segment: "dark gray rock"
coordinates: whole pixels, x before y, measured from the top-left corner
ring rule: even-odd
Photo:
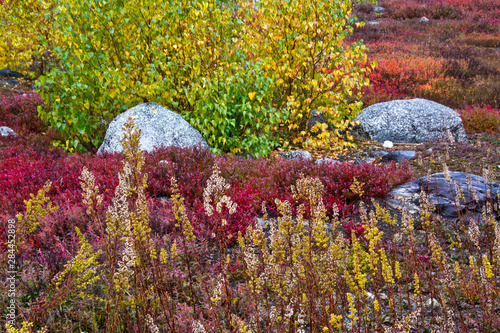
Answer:
[[[380,156],[384,156],[389,154],[388,152],[384,151],[374,151],[370,153],[372,154],[371,155],[375,157]]]
[[[15,86],[19,84],[20,83],[16,80],[12,79],[9,79],[5,80],[0,80],[0,86],[7,86],[5,85]]]
[[[382,162],[386,162],[395,161],[398,163],[401,163],[405,160],[413,159],[416,155],[416,151],[397,151],[387,154],[382,157]]]
[[[178,114],[162,106],[155,103],[144,103],[130,109],[116,117],[110,124],[106,132],[103,144],[99,148],[98,153],[107,152],[111,153],[116,152],[122,152],[121,141],[123,137],[123,125],[129,117],[133,117],[136,124],[142,131],[142,135],[140,141],[140,149],[149,152],[158,146],[166,146],[187,147],[199,145],[204,148],[210,148],[200,133]]]
[[[266,221],[259,217],[257,217],[257,221],[261,226],[261,227],[263,230],[267,228],[268,224]]]
[[[7,69],[4,69],[0,70],[0,76],[5,77],[21,77],[24,76],[20,73],[15,71],[12,71]]]
[[[321,124],[327,124],[327,129],[331,131],[333,131],[333,129],[331,125],[329,123],[327,118],[321,113],[315,109],[311,111],[311,116],[308,121],[308,130],[309,130],[318,123]]]
[[[8,136],[10,135],[17,136],[18,134],[10,128],[5,126],[0,126],[0,136]]]
[[[457,112],[443,105],[424,99],[414,99],[410,100],[397,100],[375,104],[365,109],[354,119],[360,123],[354,128],[354,133],[369,140],[373,140],[378,142],[391,141],[396,142],[419,143],[442,139],[448,139],[447,132],[449,130],[453,136],[455,141],[462,142],[467,139],[460,116]]]
[[[297,150],[297,151],[282,152],[278,153],[278,155],[288,160],[291,159],[296,159],[303,158],[301,159],[311,160],[312,158],[310,153],[306,151]]]
[[[396,187],[390,193],[392,199],[387,200],[390,205],[399,205],[406,208],[418,210],[420,205],[420,193],[423,189],[436,207],[436,212],[441,215],[444,219],[453,220],[458,219],[457,207],[462,216],[477,217],[482,212],[482,208],[488,200],[499,201],[497,196],[500,189],[500,184],[485,182],[485,178],[471,174],[471,189],[467,184],[467,177],[466,173],[460,172],[450,172],[452,186],[446,182],[444,173],[437,173],[430,176],[430,182],[424,177]],[[464,194],[464,198],[460,200],[459,204],[456,208],[454,201],[456,194],[456,184],[460,185]],[[487,195],[487,188],[491,188],[491,196]],[[474,199],[474,190],[477,195],[478,202]]]

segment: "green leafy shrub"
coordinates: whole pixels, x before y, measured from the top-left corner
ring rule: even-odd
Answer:
[[[354,90],[368,83],[365,78],[366,66],[358,66],[367,59],[362,43],[347,43],[346,39],[352,32],[351,2],[296,0],[284,4],[281,0],[253,2],[187,0],[180,2],[167,2],[148,0],[140,2],[71,0],[71,6],[60,6],[56,12],[60,29],[66,40],[65,46],[53,49],[61,64],[47,75],[40,78],[43,98],[52,104],[52,111],[40,110],[40,116],[61,132],[67,138],[65,149],[89,149],[100,144],[107,123],[121,112],[142,102],[155,102],[179,113],[197,127],[216,151],[234,152],[245,151],[253,155],[263,155],[280,142],[277,133],[292,131],[294,136],[302,138],[312,109],[319,108],[338,128],[337,136],[349,125],[348,120],[358,113],[362,104],[355,102]],[[324,135],[326,141],[332,135]]]
[[[264,76],[262,72],[262,64],[248,64],[248,68],[244,72],[238,71],[240,64],[230,69],[232,73],[225,74],[225,82],[220,82],[218,77],[204,79],[201,87],[192,90],[189,95],[194,101],[195,112],[186,115],[192,124],[203,132],[208,143],[213,147],[217,147],[215,151],[227,150],[231,153],[249,152],[255,156],[266,156],[278,143],[272,129],[286,120],[287,110],[278,111],[273,108],[270,93],[273,89],[273,80]]]

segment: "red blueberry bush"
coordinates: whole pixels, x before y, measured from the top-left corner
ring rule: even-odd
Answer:
[[[39,94],[33,93],[25,93],[23,94],[17,94],[10,96],[1,96],[0,103],[0,126],[5,126],[9,127],[19,134],[25,134],[29,132],[36,133],[44,132],[49,128],[38,116],[37,106],[46,107],[43,103]]]
[[[181,195],[186,199],[187,207],[191,206],[200,222],[206,220],[201,199],[206,183],[216,165],[220,168],[222,177],[231,185],[230,196],[238,205],[237,211],[229,218],[234,226],[232,237],[236,236],[238,231],[244,231],[253,221],[255,216],[261,214],[261,204],[265,203],[270,214],[277,214],[277,209],[274,203],[275,198],[292,201],[293,197],[291,187],[301,175],[319,177],[326,188],[324,200],[327,211],[331,214],[333,207],[337,208],[345,215],[352,213],[355,208],[354,203],[361,199],[384,196],[392,186],[411,179],[411,172],[407,165],[397,166],[393,164],[380,166],[371,164],[356,165],[351,163],[324,165],[317,165],[310,161],[303,160],[263,159],[252,159],[224,156],[215,156],[204,150],[172,148],[161,149],[146,156],[150,178],[148,190],[154,197],[171,195],[170,179],[173,175],[178,181]],[[360,185],[359,194],[353,194],[350,188],[356,179]],[[200,225],[211,224],[208,220]],[[199,223],[194,224],[196,230]]]
[[[350,163],[317,165],[307,160],[258,159],[213,155],[208,150],[191,148],[183,149],[170,146],[145,155],[146,163],[144,170],[149,174],[147,191],[152,212],[151,218],[156,231],[164,233],[169,229],[169,221],[172,217],[170,198],[172,194],[170,178],[175,177],[196,233],[209,237],[214,226],[213,218],[207,216],[203,204],[204,189],[216,166],[220,169],[221,175],[231,185],[228,195],[237,205],[236,213],[226,216],[229,226],[225,237],[234,241],[240,231],[244,233],[247,227],[255,222],[256,217],[262,214],[262,202],[266,205],[269,213],[273,216],[278,214],[275,199],[293,201],[292,186],[301,175],[319,177],[325,187],[324,203],[330,217],[335,207],[344,217],[356,211],[356,203],[360,200],[368,200],[373,197],[382,197],[394,186],[411,179],[411,171],[406,164],[399,166],[395,164],[379,165],[368,164],[358,165]],[[96,185],[103,190],[103,205],[109,204],[118,181],[117,174],[123,158],[120,154],[88,155],[69,155],[59,148],[49,148],[37,151],[20,143],[21,138],[15,139],[2,139],[5,145],[0,152],[0,213],[12,217],[25,209],[24,201],[29,199],[29,194],[38,192],[48,180],[53,184],[47,194],[59,209],[54,215],[54,221],[47,224],[47,230],[41,225],[40,239],[33,241],[32,248],[39,249],[41,245],[51,246],[76,226],[85,232],[93,230],[94,226],[85,223],[85,215],[81,200],[80,175],[85,166],[96,176]],[[357,182],[356,192],[351,189],[353,182]],[[6,140],[11,140],[13,144],[7,145]],[[293,206],[294,214],[298,206]],[[162,202],[157,198],[165,198]]]
[[[470,133],[498,133],[500,130],[500,109],[495,109],[488,106],[483,108],[479,107],[468,107],[464,109],[459,111],[464,125],[465,130]]]

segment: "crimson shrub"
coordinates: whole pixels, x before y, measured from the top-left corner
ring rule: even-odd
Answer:
[[[38,116],[37,106],[41,106],[47,108],[43,103],[39,94],[33,93],[25,93],[9,96],[1,96],[0,103],[0,126],[6,126],[11,128],[16,132],[21,135],[29,132],[40,133],[47,130],[47,126]]]
[[[148,184],[149,204],[151,208],[151,222],[154,233],[163,234],[172,229],[172,204],[168,199],[171,194],[170,178],[175,175],[196,233],[209,236],[213,233],[215,219],[206,215],[203,204],[203,190],[216,165],[220,168],[221,174],[231,186],[227,194],[238,206],[235,214],[224,214],[229,226],[225,230],[228,239],[234,240],[239,231],[244,233],[248,225],[255,223],[255,217],[262,214],[261,203],[265,203],[271,216],[278,214],[274,199],[293,201],[291,187],[301,175],[319,177],[325,186],[324,202],[330,216],[334,206],[344,217],[356,211],[356,203],[360,200],[385,195],[392,186],[411,179],[411,171],[406,164],[399,166],[394,164],[382,165],[365,164],[357,165],[349,163],[316,165],[312,161],[275,159],[251,159],[233,156],[215,155],[204,149],[168,147],[146,154],[145,172],[149,174]],[[25,209],[24,201],[29,199],[29,193],[36,193],[49,179],[53,184],[48,194],[54,204],[60,207],[59,212],[53,214],[52,221],[40,226],[39,233],[34,234],[32,243],[25,245],[32,248],[31,255],[35,254],[35,249],[43,248],[42,244],[56,244],[78,226],[82,231],[92,234],[95,227],[85,222],[86,216],[82,204],[79,177],[84,165],[96,176],[96,182],[104,196],[104,207],[108,205],[118,182],[117,176],[123,156],[119,154],[75,154],[69,155],[61,149],[52,147],[41,147],[36,150],[27,146],[19,139],[0,140],[0,171],[0,213],[12,217]],[[360,192],[353,194],[350,188],[355,178],[360,184]],[[60,245],[66,248],[71,247],[70,242]]]

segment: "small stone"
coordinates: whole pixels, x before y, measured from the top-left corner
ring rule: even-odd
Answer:
[[[393,146],[393,142],[388,140],[387,140],[383,142],[383,147],[386,148],[392,148]]]
[[[335,164],[342,163],[337,160],[328,158],[323,158],[315,161],[315,164]]]
[[[10,128],[5,126],[0,126],[0,136],[7,136],[11,135],[13,136],[17,136],[18,134]]]
[[[318,124],[318,126],[325,126],[322,124],[326,124],[328,130],[333,130],[333,129],[329,123],[328,120],[325,115],[320,112],[317,111],[317,109],[313,109],[312,111],[311,109],[311,116],[309,120],[308,121],[308,130],[311,130],[314,126]]]
[[[370,301],[374,301],[376,297],[374,296],[376,295],[370,292],[366,292],[367,299]],[[379,299],[383,300],[387,300],[388,299],[387,295],[383,293],[379,293],[378,295]]]
[[[386,152],[387,151],[373,151],[372,154],[372,156],[376,157],[380,156],[384,156],[390,153]]]
[[[298,151],[281,152],[277,154],[287,160],[294,159],[298,159],[303,158],[301,159],[311,160],[312,158],[311,154],[309,152],[305,151],[297,150]]]
[[[420,20],[420,22],[425,23],[429,22],[429,19],[425,17],[422,17]]]
[[[265,229],[266,227],[266,223],[267,225],[266,221],[261,218],[258,217],[257,220],[260,225],[261,225],[262,229]]]
[[[370,21],[366,23],[369,25],[378,25],[381,23],[377,21]]]
[[[385,12],[386,9],[383,7],[379,6],[375,6],[373,9],[374,12],[377,13],[381,13]]]
[[[425,303],[425,306],[428,307],[432,307],[437,308],[435,307],[440,307],[440,303],[434,298],[428,298]]]

